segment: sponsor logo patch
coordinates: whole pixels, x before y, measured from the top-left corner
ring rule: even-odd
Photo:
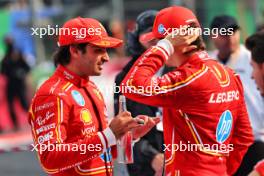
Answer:
[[[93,127],[89,127],[82,130],[82,134],[85,136],[90,136],[95,135],[93,134],[97,131],[96,130],[95,126],[91,126]]]
[[[163,24],[159,24],[158,27],[158,31],[161,35],[162,34],[165,32],[165,28]]]
[[[87,109],[82,109],[80,115],[80,117],[81,121],[85,123],[86,124],[90,124],[92,121],[92,117],[90,111]]]
[[[231,134],[233,119],[231,111],[227,110],[225,111],[224,111],[220,117],[217,127],[216,132],[216,139],[218,143],[222,143],[226,141],[230,135]]]
[[[101,159],[102,159],[102,161],[109,162],[112,160],[112,155],[111,155],[111,148],[107,148],[107,154],[105,156],[103,152],[100,156]],[[105,157],[106,156],[106,157]]]
[[[54,129],[55,127],[55,123],[51,123],[53,124],[46,125],[41,127],[36,130],[37,135],[38,134],[42,132],[45,132],[51,129]]]
[[[51,131],[47,133],[47,134],[39,136],[38,139],[38,143],[41,144],[52,139],[53,139],[53,132]]]
[[[79,92],[76,90],[72,90],[71,93],[72,96],[75,101],[78,105],[83,106],[85,105],[85,101],[83,97],[80,92]]]
[[[38,105],[40,106],[35,107],[35,112],[36,112],[49,108],[54,106],[55,105],[54,102],[49,102],[42,105]]]
[[[53,111],[52,113],[48,111],[47,111],[44,118],[42,116],[38,116],[36,120],[37,124],[40,126],[46,123],[51,117],[55,116],[55,114]]]

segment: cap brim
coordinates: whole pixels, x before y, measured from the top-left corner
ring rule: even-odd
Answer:
[[[93,44],[93,45],[105,48],[115,48],[120,46],[121,44],[122,46],[123,41],[119,39],[111,37],[104,37],[98,40],[88,42],[92,44]]]
[[[140,35],[139,40],[141,43],[146,43],[156,38],[152,32],[150,32]]]

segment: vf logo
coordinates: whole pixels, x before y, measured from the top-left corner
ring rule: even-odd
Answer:
[[[224,111],[220,117],[217,127],[216,132],[216,139],[218,143],[222,143],[225,142],[230,135],[232,127],[233,121],[232,114],[229,110],[225,110],[227,111]]]

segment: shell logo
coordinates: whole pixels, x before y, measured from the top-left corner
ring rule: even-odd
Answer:
[[[86,124],[90,124],[92,121],[92,117],[90,111],[87,109],[82,109],[80,115],[80,117],[81,121],[85,123]]]

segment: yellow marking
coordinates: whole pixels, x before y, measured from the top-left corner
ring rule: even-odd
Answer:
[[[107,172],[106,171],[105,167],[104,169],[97,170],[99,171],[88,172],[86,173],[82,172],[75,167],[75,170],[78,174],[83,175],[94,175],[103,173]],[[112,168],[107,168],[108,172],[112,172]]]
[[[207,66],[203,65],[202,69],[201,69],[190,76],[184,80],[176,83],[172,85],[163,86],[159,89],[166,90],[170,88],[173,89],[171,88],[175,88],[181,86],[183,84],[187,83],[193,79],[207,68],[205,67]],[[132,83],[133,80],[131,78],[128,82],[128,85],[131,87],[135,88],[137,90],[136,86],[133,86]],[[146,93],[145,92],[147,93],[156,94],[158,93],[151,91],[145,91],[142,93]]]
[[[72,83],[68,82],[63,86],[62,90],[64,90]]]
[[[222,76],[220,72],[217,68],[218,67],[214,66],[213,67],[220,78],[221,80],[222,78]]]
[[[35,116],[32,110],[32,106],[31,104],[29,111],[29,112],[31,115],[33,120],[35,120]]]
[[[174,150],[172,156],[173,154],[173,156],[171,160],[166,162],[165,164],[166,166],[171,164],[171,162],[172,164],[175,158],[175,152]]]
[[[37,155],[37,157],[43,170],[47,172],[48,174],[52,174],[60,172],[59,171],[59,169],[47,169],[46,166],[45,168],[41,162],[39,155]]]
[[[60,102],[59,98],[57,98],[57,102],[58,114],[58,119],[57,126],[55,130],[57,138],[58,143],[62,143],[61,142],[59,134],[60,122],[60,117],[61,119],[60,115],[61,117],[60,110]]]
[[[100,93],[97,89],[93,89],[93,91],[100,100],[102,100],[102,97]]]
[[[215,76],[220,84],[220,85],[224,85],[228,84],[230,80],[229,81],[229,76],[226,70],[224,69],[223,69],[225,76],[225,80],[221,80],[223,75],[222,76],[220,72],[215,66],[213,71],[213,69],[211,69],[212,72]],[[220,73],[221,76],[219,76]]]
[[[188,126],[192,134],[192,136],[193,136],[196,143],[197,144],[199,144],[198,140],[189,122],[185,119]]]
[[[156,52],[158,49],[159,48],[153,47],[152,50],[152,52]]]
[[[186,122],[190,130],[195,141],[198,146],[199,144],[199,148],[201,152],[211,155],[218,156],[224,156],[223,154],[217,153],[217,152],[205,149],[204,149],[202,144],[200,144],[193,130],[191,125],[190,125],[189,121],[185,119]],[[182,112],[180,110],[181,115],[183,116]]]
[[[164,86],[164,88],[164,89],[169,88],[173,88],[185,83],[189,82],[190,81],[198,75],[205,70],[206,66],[204,64],[203,67],[199,70],[184,80],[176,83],[173,85],[163,86],[162,89],[163,89]]]

